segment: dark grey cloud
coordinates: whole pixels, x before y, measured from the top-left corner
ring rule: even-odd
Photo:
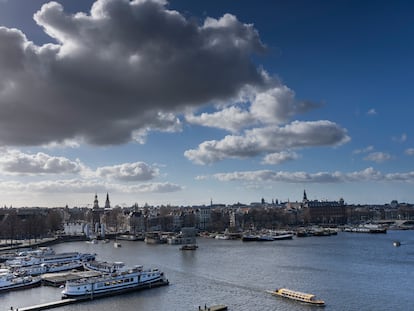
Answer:
[[[97,0],[88,13],[66,14],[63,7],[55,2],[46,3],[34,16],[35,20],[51,38],[51,44],[36,46],[19,30],[0,27],[0,131],[0,143],[8,145],[36,145],[76,138],[94,144],[121,144],[134,138],[134,132],[149,131],[155,123],[157,131],[176,129],[177,121],[163,123],[165,114],[182,112],[186,107],[198,107],[215,100],[223,100],[236,96],[245,85],[259,87],[266,84],[264,74],[251,62],[251,54],[265,50],[253,25],[244,24],[228,13],[219,19],[207,18],[201,25],[175,11],[169,10],[163,1]]]

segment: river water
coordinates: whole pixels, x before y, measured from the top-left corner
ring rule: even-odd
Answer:
[[[199,248],[195,251],[180,251],[178,246],[166,245],[148,245],[143,242],[122,241],[122,248],[114,248],[112,243],[90,244],[83,242],[73,242],[53,246],[56,252],[76,251],[97,253],[97,260],[114,261],[122,261],[129,265],[141,264],[146,268],[158,268],[166,273],[171,285],[162,287],[65,306],[53,310],[78,311],[83,310],[98,311],[130,310],[145,311],[186,311],[197,310],[199,305],[227,304],[230,311],[314,310],[319,308],[269,295],[265,290],[285,287],[315,294],[326,302],[325,310],[370,310],[414,310],[414,231],[388,231],[387,234],[340,233],[336,236],[322,237],[295,238],[291,240],[268,242],[246,242],[197,238]],[[38,288],[0,294],[1,311],[9,310],[11,306],[22,307],[60,299],[61,289],[43,286]],[[392,243],[395,239],[402,242],[401,247],[394,247]]]

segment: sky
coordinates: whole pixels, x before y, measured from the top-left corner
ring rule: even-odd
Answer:
[[[393,201],[414,203],[414,124],[413,120],[414,42],[413,2],[409,1],[324,1],[170,0],[60,0],[53,2],[42,0],[0,0],[0,206],[80,206],[92,206],[95,193],[103,206],[108,192],[112,205],[194,205],[223,204],[282,201],[300,201],[305,189],[309,200],[344,200],[349,204],[384,204]]]

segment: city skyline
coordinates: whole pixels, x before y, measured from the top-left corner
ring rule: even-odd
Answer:
[[[207,205],[211,202],[227,204],[256,202],[261,200],[300,201],[305,188],[310,200],[344,200],[349,204],[382,204],[394,201],[414,203],[414,144],[410,84],[414,69],[412,61],[414,26],[410,17],[414,4],[407,2],[313,1],[273,1],[254,3],[247,1],[184,1],[126,0],[46,1],[0,0],[0,204],[8,206],[84,206],[92,203],[95,192],[101,200],[110,192],[111,205]]]

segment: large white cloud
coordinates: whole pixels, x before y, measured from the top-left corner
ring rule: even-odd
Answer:
[[[232,132],[236,132],[246,127],[258,125],[276,125],[285,123],[298,113],[302,113],[320,106],[309,101],[298,101],[295,97],[294,92],[286,86],[274,81],[267,77],[266,79],[269,85],[267,89],[263,90],[251,88],[247,88],[241,91],[239,98],[235,98],[234,101],[238,99],[242,101],[240,105],[235,104],[215,112],[209,113],[204,112],[199,115],[190,114],[186,115],[186,120],[190,123],[211,127],[224,129]]]
[[[20,178],[24,178],[24,181],[20,180],[16,180],[0,181],[0,190],[15,192],[24,191],[30,191],[36,193],[43,193],[47,192],[56,193],[64,192],[65,193],[89,193],[98,191],[114,191],[122,193],[132,193],[136,192],[145,193],[162,193],[179,191],[184,188],[180,185],[168,182],[155,181],[160,174],[160,169],[156,166],[150,165],[144,162],[123,163],[110,166],[104,166],[93,169],[85,165],[79,160],[73,161],[67,158],[54,156],[42,152],[36,153],[25,153],[19,150],[2,148],[0,151],[0,175],[8,176],[13,175]],[[38,175],[49,176],[51,180],[36,181]],[[74,174],[78,178],[73,178]],[[67,178],[65,179],[55,179],[57,178]]]
[[[227,14],[218,19],[208,18],[201,25],[179,13],[168,9],[164,1],[97,0],[89,13],[66,14],[63,7],[55,2],[46,3],[34,16],[35,20],[53,39],[51,44],[36,46],[19,30],[0,27],[0,121],[0,143],[7,145],[38,145],[75,138],[94,144],[120,144],[142,136],[150,129],[175,131],[179,123],[177,118],[165,120],[164,115],[171,113],[181,113],[184,108],[201,106],[213,101],[233,98],[246,86],[263,86],[267,83],[264,75],[252,62],[251,54],[263,51],[264,47],[254,26],[239,22],[235,16]]]
[[[185,151],[184,155],[190,160],[198,164],[208,164],[228,158],[242,158],[251,157],[267,153],[272,153],[295,148],[300,148],[318,146],[323,146],[340,145],[350,140],[345,129],[330,121],[322,120],[320,121],[307,122],[295,121],[283,127],[275,126],[246,130],[244,135],[229,135],[219,141],[215,140],[203,142],[195,149]]]
[[[40,152],[35,154],[30,154],[24,153],[18,150],[0,150],[0,168],[2,173],[14,175],[27,175],[50,174],[76,174],[81,172],[87,168],[78,160],[73,161],[63,157],[51,156],[45,153]]]
[[[151,166],[143,162],[137,162],[133,163],[126,163],[118,165],[111,166],[101,167],[97,169],[97,175],[105,178],[123,181],[145,181],[154,179],[155,177],[159,175],[159,169]]]

